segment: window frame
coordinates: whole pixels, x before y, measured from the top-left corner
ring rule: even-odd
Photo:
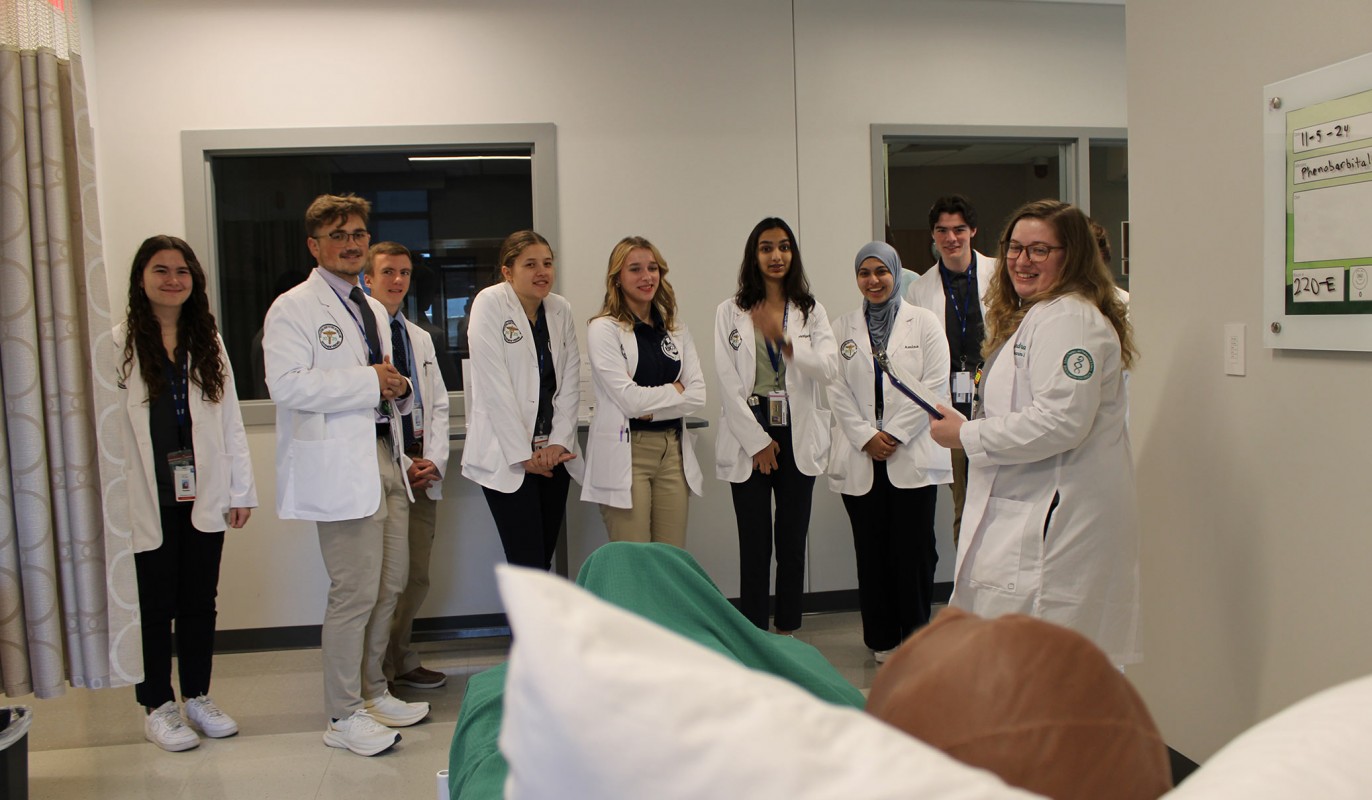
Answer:
[[[1119,127],[1031,126],[966,126],[891,124],[872,124],[870,128],[873,224],[872,233],[874,240],[884,241],[886,234],[887,197],[886,144],[888,138],[945,140],[952,139],[988,143],[1011,141],[1038,140],[1059,145],[1060,183],[1064,201],[1072,203],[1090,215],[1090,146],[1093,140],[1108,143],[1128,143],[1128,129]]]
[[[305,155],[399,151],[439,147],[527,147],[531,153],[532,214],[534,228],[552,241],[559,241],[556,127],[553,123],[514,123],[502,124],[379,126],[262,129],[184,130],[181,135],[186,240],[194,243],[206,274],[210,306],[217,318],[222,315],[218,270],[212,159],[222,156]],[[245,400],[240,402],[245,425],[275,425],[275,404],[270,400]],[[450,416],[462,417],[463,392],[450,392]],[[304,221],[301,208],[302,240]]]

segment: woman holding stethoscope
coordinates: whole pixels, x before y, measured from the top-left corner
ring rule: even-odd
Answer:
[[[929,621],[937,553],[934,526],[937,485],[952,482],[950,453],[930,439],[928,414],[892,384],[892,376],[930,402],[948,403],[950,353],[942,326],[933,312],[900,299],[901,263],[893,247],[881,242],[870,242],[859,251],[855,260],[857,286],[863,297],[862,307],[841,317],[834,325],[840,380],[829,385],[829,396],[837,428],[830,463],[830,486],[841,494],[853,529],[864,640],[879,663],[910,634]],[[883,353],[894,376],[876,363]]]
[[[693,450],[693,434],[683,426],[684,417],[705,405],[705,384],[691,335],[679,317],[674,292],[666,277],[669,268],[658,249],[643,237],[626,237],[614,247],[609,259],[603,308],[588,325],[588,353],[597,402],[588,437],[586,477],[581,499],[599,504],[611,541],[663,542],[684,548],[687,523],[688,491],[701,495],[702,475]]]
[[[580,391],[580,360],[570,303],[551,291],[555,272],[553,252],[547,240],[532,230],[511,233],[501,246],[499,261],[503,281],[483,289],[472,302],[468,330],[471,358],[466,441],[463,448],[462,475],[482,486],[509,563],[547,570],[551,565],[562,523],[571,478],[582,479],[577,432]]]
[[[201,743],[194,729],[214,739],[236,734],[239,726],[208,697],[215,635],[217,587],[226,528],[242,528],[257,503],[251,463],[231,368],[206,295],[206,275],[189,245],[179,238],[161,235],[144,240],[133,260],[126,321],[115,329],[114,340],[123,362],[117,371],[122,413],[116,415],[125,443],[124,479],[130,517],[140,607],[144,680],[136,686],[136,699],[146,710],[145,737],[166,751],[184,751]],[[170,680],[174,634],[184,712],[177,705]]]
[[[836,346],[825,309],[810,293],[796,238],[786,221],[770,217],[758,223],[749,235],[740,267],[737,292],[718,306],[715,327],[715,364],[723,395],[720,428],[716,441],[716,475],[731,484],[740,548],[740,604],[742,613],[760,629],[768,629],[772,552],[776,551],[776,632],[787,635],[800,627],[806,544],[815,476],[825,473],[830,450],[830,415],[823,400],[826,385],[834,379]]]

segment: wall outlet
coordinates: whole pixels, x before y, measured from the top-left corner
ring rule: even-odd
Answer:
[[[1241,376],[1246,376],[1245,337],[1245,323],[1231,323],[1224,326],[1224,362],[1226,375]]]

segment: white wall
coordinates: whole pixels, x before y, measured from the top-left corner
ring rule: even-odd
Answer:
[[[557,124],[560,194],[559,289],[585,318],[599,307],[607,251],[624,234],[645,234],[662,248],[687,321],[711,365],[713,309],[732,289],[744,239],[757,219],[774,213],[795,221],[815,293],[834,316],[857,305],[850,260],[870,232],[869,124],[1125,125],[1122,8],[971,0],[830,3],[819,0],[649,2],[456,2],[340,0],[326,4],[158,0],[97,3],[92,24],[100,63],[87,74],[95,101],[97,165],[112,292],[123,294],[132,250],[149,233],[183,231],[179,133],[188,129],[534,122]],[[221,629],[318,623],[327,586],[311,527],[274,519],[271,430],[250,431],[263,507],[227,547],[220,596]],[[436,585],[423,616],[495,611],[490,566],[501,553],[479,490],[457,478],[454,466],[434,557]],[[711,476],[713,430],[697,444],[707,473],[705,497],[692,502],[689,548],[726,593],[737,594],[736,534],[728,488]],[[812,591],[855,587],[850,533],[841,502],[819,483],[812,526]],[[595,508],[572,508],[574,563],[603,537]],[[951,577],[945,492],[939,580]],[[1042,91],[1025,65],[1053,76],[1053,91]]]
[[[1206,757],[1242,729],[1319,689],[1372,671],[1372,638],[1367,635],[1366,609],[1372,608],[1372,544],[1366,516],[1372,431],[1365,423],[1372,362],[1366,354],[1268,351],[1262,348],[1263,212],[1263,86],[1367,52],[1372,8],[1365,0],[1326,0],[1316,7],[1244,0],[1151,0],[1128,5],[1128,61],[1132,238],[1132,310],[1142,357],[1131,385],[1135,447],[1142,514],[1145,662],[1130,671],[1172,745],[1195,759]],[[1233,321],[1247,324],[1247,377],[1224,376],[1221,326]]]

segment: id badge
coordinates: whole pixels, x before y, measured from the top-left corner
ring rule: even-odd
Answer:
[[[789,415],[787,399],[787,393],[783,391],[773,391],[768,393],[768,411],[769,425],[773,427],[789,427]]]
[[[549,444],[550,436],[546,434],[534,436],[531,443],[532,449],[536,451],[546,448]]]
[[[175,499],[178,502],[190,502],[196,500],[196,491],[195,468],[192,450],[179,450],[168,453],[168,463],[171,469]]]
[[[416,439],[422,439],[424,431],[424,408],[420,405],[414,405],[412,411],[411,418],[413,433]]]
[[[952,392],[953,402],[959,404],[967,404],[971,402],[973,393],[973,382],[971,373],[966,371],[953,372],[952,379]]]

